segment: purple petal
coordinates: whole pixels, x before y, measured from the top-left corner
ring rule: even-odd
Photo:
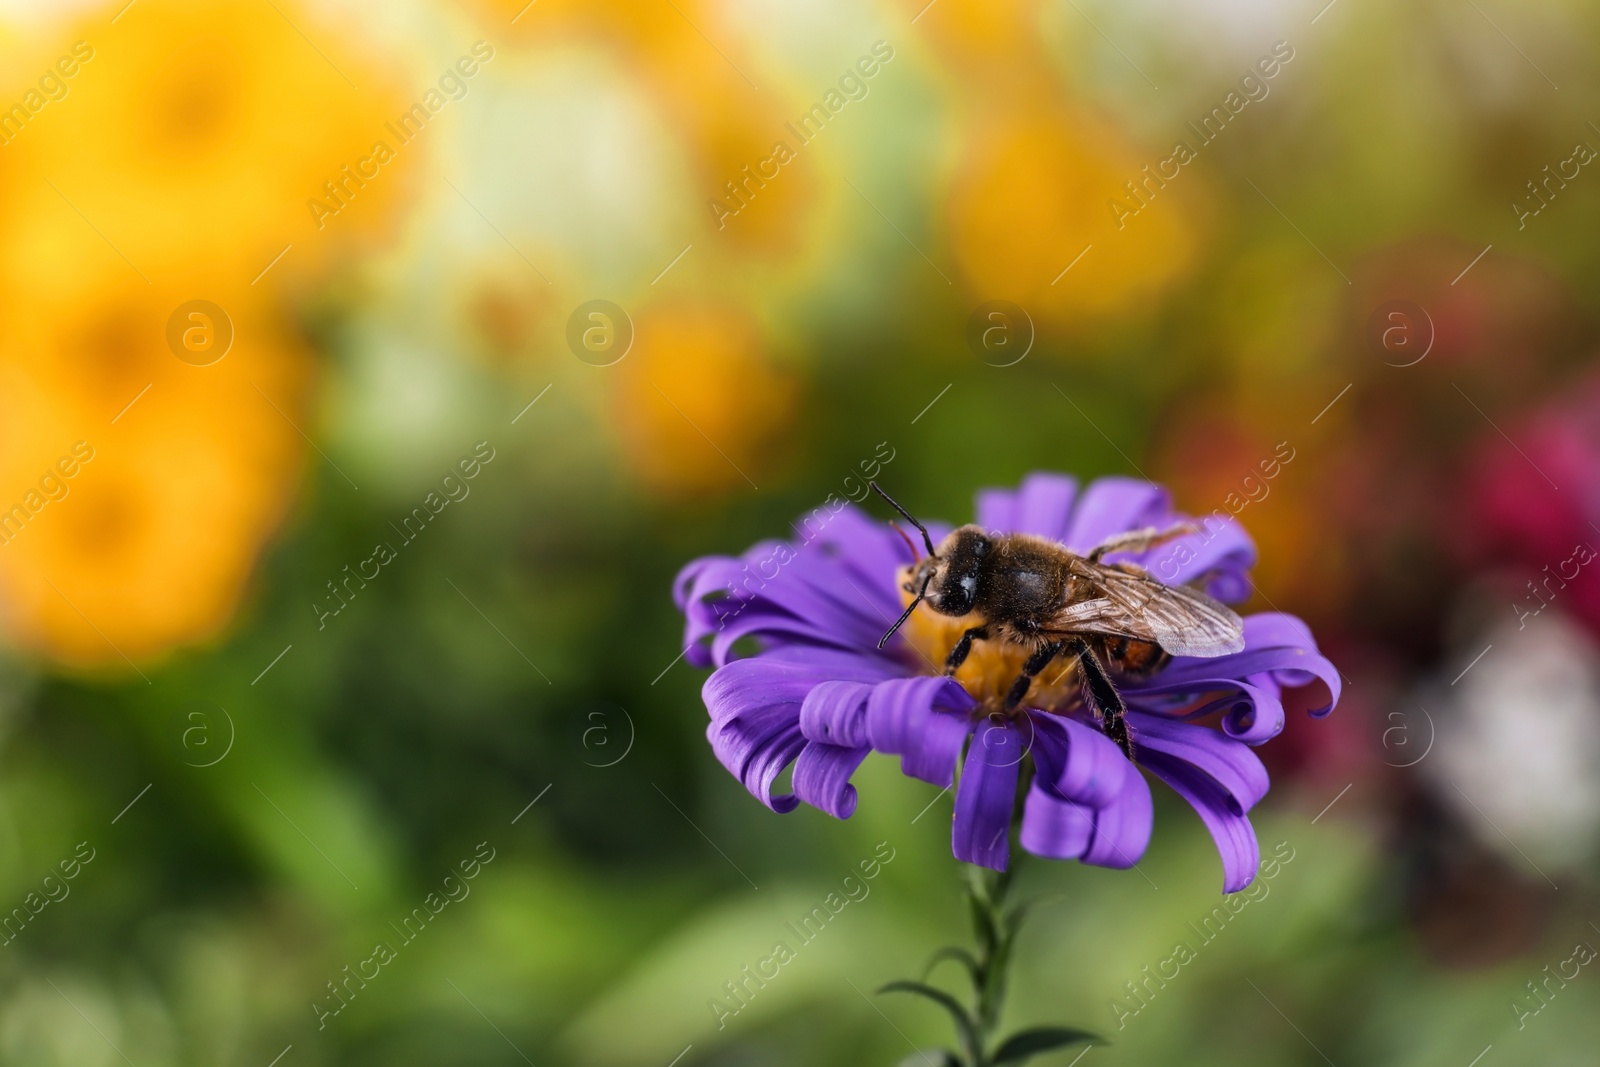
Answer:
[[[718,628],[705,652],[711,664],[719,667],[731,663],[734,646],[745,637],[755,637],[766,647],[780,647],[792,645],[830,648],[842,652],[852,647],[847,641],[834,640],[847,626],[830,627],[826,620],[821,624],[799,619],[788,613],[771,609],[760,600],[744,603],[738,613],[729,615]],[[856,644],[855,649],[865,651],[865,647]]]
[[[1231,811],[1226,797],[1210,779],[1179,762],[1159,758],[1146,761],[1146,766],[1193,806],[1217,845],[1224,869],[1223,893],[1232,893],[1246,888],[1253,880],[1259,864],[1259,846],[1248,816]]]
[[[983,761],[994,766],[1017,765],[1026,757],[1036,741],[1036,730],[1031,720],[1024,720],[1020,725],[1008,717],[997,712],[975,721],[969,749],[978,752]]]
[[[708,658],[695,648],[705,637],[716,635],[710,659],[719,665],[726,661],[726,648],[739,638],[759,630],[763,621],[779,634],[848,646],[852,637],[866,637],[874,627],[872,617],[896,602],[891,590],[878,589],[878,601],[851,590],[843,581],[843,567],[819,551],[810,551],[778,541],[762,541],[737,558],[713,557],[697,561],[679,575],[679,587],[685,587],[686,644],[694,661]]]
[[[874,686],[854,681],[830,680],[818,684],[804,698],[799,719],[801,730],[812,741],[838,746],[855,747],[868,745],[866,704]]]
[[[731,618],[713,638],[709,648],[709,659],[714,666],[721,666],[732,661],[734,646],[745,637],[755,637],[764,651],[783,647],[824,648],[879,660],[887,665],[898,662],[888,654],[877,650],[876,645],[888,623],[875,623],[862,615],[847,623],[841,616],[820,621],[799,619],[789,613],[771,608],[762,601],[755,601],[736,617]]]
[[[1003,871],[1009,859],[1008,833],[1014,808],[1020,758],[1009,762],[993,760],[992,752],[1021,751],[1023,739],[1013,735],[1007,741],[990,746],[975,742],[969,749],[956,798],[952,837],[952,848],[956,859]],[[1016,734],[1015,725],[1008,723],[995,727],[996,732]]]
[[[707,736],[718,759],[760,801],[776,812],[785,813],[792,811],[799,801],[792,795],[771,796],[771,785],[808,743],[801,733],[790,708],[785,705],[778,705],[742,715],[735,722],[708,724]]]
[[[1067,717],[1036,713],[1029,717],[1037,732],[1033,746],[1036,761],[1038,786],[1059,799],[1100,807],[1110,804],[1120,795],[1129,777],[1136,774],[1119,748],[1098,729]]]
[[[742,589],[754,590],[739,617],[771,621],[774,630],[798,630],[808,639],[850,648],[873,647],[887,625],[900,608],[892,587],[892,571],[885,582],[872,586],[854,580],[840,563],[825,556],[819,548],[812,546],[786,556],[770,557],[757,562],[743,579]],[[720,633],[713,648],[729,647],[736,638],[754,632],[747,626],[740,628],[728,627],[728,613],[725,609],[719,622]]]
[[[795,792],[799,799],[840,819],[849,818],[857,805],[857,791],[848,781],[870,751],[867,747],[847,747],[811,742],[801,751],[796,762],[793,780]]]
[[[1094,547],[1111,535],[1148,526],[1163,526],[1173,518],[1167,491],[1148,482],[1122,477],[1104,477],[1091,483],[1079,499],[1062,541],[1070,548],[1082,552]]]
[[[674,595],[684,609],[686,657],[698,666],[726,664],[734,645],[745,637],[757,637],[766,645],[805,643],[856,649],[875,648],[878,639],[900,610],[900,594],[894,583],[897,568],[913,559],[909,548],[894,530],[847,506],[835,513],[825,506],[802,519],[798,526],[802,538],[799,542],[762,541],[737,558],[708,556],[685,567],[675,582]],[[711,637],[709,649],[702,644]]]
[[[780,813],[792,810],[796,802],[793,796],[771,796],[770,786],[807,743],[799,724],[803,701],[816,686],[830,680],[878,681],[887,673],[881,661],[834,650],[793,647],[729,664],[716,670],[703,686],[702,695],[712,720],[706,734],[718,759],[761,801]]]
[[[1281,689],[1270,675],[1261,674],[1242,679],[1218,678],[1200,681],[1205,689],[1221,693],[1201,705],[1177,713],[1171,697],[1176,694],[1192,694],[1197,690],[1189,683],[1171,687],[1154,687],[1140,692],[1124,692],[1130,709],[1187,720],[1199,719],[1219,711],[1225,711],[1220,725],[1226,735],[1250,745],[1260,745],[1280,733],[1285,723],[1285,712],[1281,699]]]
[[[1095,811],[1095,834],[1082,857],[1083,862],[1110,868],[1125,869],[1134,866],[1143,855],[1149,843],[1153,829],[1153,802],[1148,784],[1142,775],[1136,771],[1128,775],[1123,789],[1114,803]]]
[[[691,601],[691,591],[700,573],[708,566],[725,557],[706,556],[695,559],[680,569],[674,580],[673,587],[673,596],[676,606],[681,610],[687,610]]]
[[[867,734],[872,747],[878,751],[902,756],[902,773],[947,788],[953,783],[955,765],[962,743],[973,728],[968,714],[976,701],[953,679],[945,677],[920,677],[888,680],[876,686],[867,702]]]
[[[728,593],[743,566],[739,561],[726,557],[703,557],[692,562],[680,572],[673,592],[685,614],[684,648],[686,657],[691,664],[701,668],[713,665],[710,651],[703,644],[703,639],[721,629],[730,614],[737,615],[747,604],[747,599],[736,598]]]
[[[1128,720],[1132,728],[1137,756],[1147,767],[1158,754],[1167,763],[1177,761],[1189,766],[1212,780],[1227,799],[1230,810],[1241,815],[1250,810],[1269,791],[1270,780],[1264,766],[1249,746],[1209,728],[1156,715],[1128,712]]]
[[[1281,733],[1287,717],[1281,699],[1282,688],[1269,673],[1249,676],[1238,683],[1239,694],[1249,699],[1233,698],[1221,720],[1222,731],[1228,736],[1253,746],[1260,745]]]
[[[1041,724],[1035,751],[1038,773],[1025,805],[1022,842],[1025,848],[1034,853],[1055,858],[1079,858],[1090,864],[1123,869],[1134,865],[1147,848],[1153,829],[1153,805],[1148,784],[1109,739],[1092,727],[1066,719],[1073,727],[1070,744],[1091,752],[1096,763],[1108,757],[1104,749],[1123,767],[1120,775],[1103,769],[1097,780],[1102,787],[1116,778],[1115,788],[1086,790],[1078,797],[1063,797],[1050,779],[1059,763],[1058,753],[1065,733],[1054,723]],[[1084,796],[1094,796],[1094,804],[1084,802]]]
[[[977,492],[975,508],[975,523],[986,530],[997,533],[1010,532],[1014,527],[1016,491],[999,489],[985,489]]]
[[[1027,476],[1020,485],[1016,495],[1010,531],[1032,534],[1059,542],[1066,532],[1068,521],[1077,492],[1076,479],[1056,474],[1037,472]]]
[[[1199,518],[1203,531],[1176,540],[1146,553],[1130,556],[1166,584],[1183,584],[1214,571],[1205,587],[1207,592],[1225,602],[1239,602],[1248,598],[1252,588],[1246,573],[1256,560],[1256,550],[1249,536],[1232,516],[1220,517],[1213,515]],[[1123,558],[1119,553],[1111,558]]]
[[[721,722],[753,709],[776,704],[792,704],[794,716],[798,722],[801,703],[815,686],[830,680],[877,682],[893,676],[893,666],[879,659],[829,649],[790,648],[731,663],[716,670],[703,685],[702,696],[713,721]]]
[[[1080,858],[1088,847],[1094,833],[1094,808],[1051,796],[1035,784],[1026,797],[1020,842],[1028,852],[1048,858],[1067,860]]]
[[[870,583],[887,593],[891,601],[898,605],[898,594],[894,587],[894,574],[899,567],[913,561],[914,556],[902,537],[887,524],[874,519],[854,507],[847,507],[822,529],[815,542],[823,555],[836,560],[851,571],[851,577],[859,582]],[[803,520],[798,529],[804,531],[807,525]]]
[[[1259,846],[1246,813],[1265,794],[1268,782],[1265,770],[1247,746],[1205,728],[1146,715],[1129,713],[1137,728],[1136,741],[1142,764],[1168,784],[1193,806],[1215,841],[1224,867],[1224,893],[1241,890],[1252,881],[1259,863]]]
[[[1231,700],[1215,699],[1207,708],[1231,707],[1222,727],[1231,735],[1255,744],[1267,740],[1281,728],[1283,714],[1279,687],[1298,686],[1321,680],[1330,692],[1329,704],[1312,712],[1318,718],[1331,712],[1341,693],[1341,677],[1336,667],[1318,652],[1310,632],[1299,619],[1278,613],[1261,613],[1244,618],[1245,651],[1216,658],[1176,657],[1166,668],[1147,679],[1128,679],[1122,690],[1131,705],[1154,711],[1206,694],[1231,695]]]

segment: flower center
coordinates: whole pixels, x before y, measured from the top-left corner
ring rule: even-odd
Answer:
[[[988,712],[999,710],[1033,650],[1028,647],[991,638],[973,641],[970,652],[953,677]],[[917,666],[927,674],[942,674],[948,656],[966,630],[984,623],[976,614],[958,617],[941,614],[924,604],[910,616],[899,632],[917,654]],[[1051,662],[1034,680],[1023,702],[1025,706],[1063,714],[1083,707],[1076,658],[1063,654]],[[910,569],[903,568],[896,578],[901,588],[902,608],[914,598],[902,588]]]

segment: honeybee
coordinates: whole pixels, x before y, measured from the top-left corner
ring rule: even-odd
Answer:
[[[1002,703],[1006,712],[1018,707],[1037,675],[1063,652],[1076,658],[1089,707],[1097,714],[1107,734],[1131,761],[1135,750],[1125,717],[1126,708],[1106,664],[1128,674],[1157,670],[1170,656],[1214,657],[1243,651],[1243,621],[1231,609],[1197,589],[1164,584],[1134,563],[1101,561],[1108,553],[1144,551],[1199,530],[1188,522],[1161,531],[1153,527],[1117,534],[1081,555],[1054,541],[1024,533],[992,534],[971,523],[951,531],[936,548],[926,528],[873,481],[871,487],[921,532],[928,555],[914,563],[903,589],[915,597],[878,643],[880,650],[923,602],[940,614],[973,619],[946,657],[945,674],[953,674],[967,658],[976,640],[992,640],[1022,646],[1032,652]]]

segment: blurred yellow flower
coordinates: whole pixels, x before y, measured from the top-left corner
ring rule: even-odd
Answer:
[[[943,67],[958,80],[986,92],[999,85],[1010,91],[1025,86],[1036,91],[1050,84],[1051,76],[1038,50],[1040,0],[1013,0],[1001,4],[986,0],[942,0],[938,16],[919,21],[919,30],[938,52]],[[900,7],[910,16],[925,11],[924,0],[902,0]]]
[[[1144,168],[1170,153],[1141,147],[1110,122],[1071,100],[1043,47],[1037,2],[994,4],[970,0],[950,0],[922,24],[938,56],[954,115],[956,160],[946,206],[951,239],[964,281],[974,299],[1005,299],[1021,304],[1038,323],[1064,329],[1079,329],[1138,311],[1187,273],[1196,256],[1199,236],[1188,202],[1195,192],[1183,186],[1158,192],[1154,208],[1131,220],[1108,208],[1113,198],[1130,198],[1126,183],[1145,181]]]
[[[707,304],[673,303],[651,307],[636,317],[634,349],[617,368],[612,406],[626,463],[646,486],[670,495],[693,495],[752,485],[772,447],[784,433],[795,406],[795,382],[767,364],[756,324],[740,311]]]
[[[1128,179],[1138,177],[1144,163],[1128,140],[1108,126],[1067,108],[1040,103],[1030,110],[1015,110],[968,126],[948,206],[952,238],[962,273],[974,297],[1015,300],[1038,321],[1069,329],[1142,309],[1188,271],[1195,258],[1199,239],[1177,196],[1119,229],[1106,205]]]
[[[319,234],[307,202],[326,195],[323,183],[340,179],[342,167],[368,155],[409,101],[383,86],[384,76],[288,0],[270,4],[229,0],[141,0],[112,26],[97,18],[0,79],[0,100],[6,106],[34,89],[38,70],[53,69],[61,54],[80,61],[61,98],[31,116],[3,149],[16,199],[5,215],[0,255],[7,270],[39,281],[75,271],[74,246],[59,240],[64,226],[32,205],[67,201],[72,207],[71,227],[91,227],[148,277],[187,270],[203,260],[219,278],[248,284],[286,245],[295,245],[286,265],[293,270],[326,257],[331,247],[374,229],[405,190],[403,157],[362,190],[350,209]]]
[[[310,373],[307,355],[247,285],[225,292],[197,274],[172,284],[148,285],[123,268],[106,266],[27,304],[27,315],[7,317],[0,347],[0,422],[0,598],[0,613],[15,642],[75,665],[121,667],[215,633],[233,613],[261,544],[281,519],[298,473],[303,445],[289,418],[299,421]],[[227,309],[236,340],[221,361],[202,367],[179,360],[167,346],[170,312],[203,286]],[[0,308],[16,309],[16,292],[4,292]]]
[[[111,24],[96,18],[59,41],[12,48],[0,95],[0,233],[0,510],[0,611],[15,641],[71,664],[120,667],[217,633],[237,607],[258,551],[287,508],[302,456],[300,421],[311,363],[271,287],[325,261],[339,245],[373,234],[406,191],[402,162],[384,167],[320,233],[309,205],[387,135],[385,123],[405,110],[405,95],[383,89],[383,77],[295,4],[142,0]],[[177,308],[197,299],[219,304],[232,324],[233,348],[211,366],[174,354],[168,328]],[[290,244],[294,251],[260,289],[251,283]]]

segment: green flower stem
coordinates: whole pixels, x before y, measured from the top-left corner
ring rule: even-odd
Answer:
[[[974,1026],[979,1047],[971,1051],[972,1067],[989,1067],[988,1049],[1002,1013],[1012,948],[1019,925],[1008,911],[1006,901],[1021,855],[1015,853],[1007,870],[999,871],[969,865],[967,890],[977,943],[976,964],[972,975],[975,995]]]
[[[1022,1067],[1035,1056],[1076,1044],[1103,1042],[1094,1033],[1061,1026],[1032,1026],[1001,1040],[996,1035],[1002,1014],[1013,948],[1029,904],[1010,905],[1008,896],[1025,853],[1020,846],[1020,818],[1025,796],[1033,776],[1032,760],[1026,758],[1019,772],[1017,798],[1010,830],[1012,844],[1008,869],[1001,871],[966,864],[966,893],[976,941],[974,953],[953,945],[938,950],[931,958],[920,981],[894,980],[877,991],[915,994],[941,1006],[950,1016],[956,1027],[960,1055],[940,1048],[937,1062],[921,1051],[901,1062],[907,1067]],[[929,975],[945,959],[961,962],[973,987],[971,1010],[950,994],[926,983]]]

